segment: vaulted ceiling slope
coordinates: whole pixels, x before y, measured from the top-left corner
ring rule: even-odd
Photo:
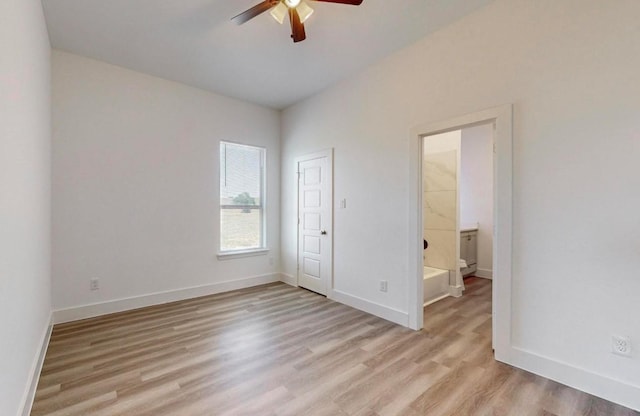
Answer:
[[[267,12],[240,26],[229,21],[232,17],[256,4],[258,0],[44,0],[45,15],[53,47],[149,74],[273,108],[282,109],[316,93],[362,68],[487,4],[492,0],[366,0],[358,7],[346,5],[308,1],[316,11],[305,24],[307,40],[295,44],[291,42],[289,24],[279,25]]]

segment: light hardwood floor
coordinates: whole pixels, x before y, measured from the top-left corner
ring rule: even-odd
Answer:
[[[429,415],[636,415],[640,414],[551,381],[494,361],[491,350],[491,282],[486,280],[470,278],[464,297],[445,299],[425,309],[426,330],[415,332],[308,292],[279,283],[55,326],[37,390],[31,415],[112,415],[147,416],[178,415],[316,415],[320,416]]]

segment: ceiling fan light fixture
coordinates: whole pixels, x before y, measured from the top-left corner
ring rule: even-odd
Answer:
[[[301,0],[284,0],[285,5],[290,8],[296,8],[301,2]]]
[[[277,6],[273,7],[270,12],[271,15],[278,23],[283,24],[285,18],[288,14],[288,9],[286,5],[282,2],[280,2]]]
[[[315,11],[303,0],[262,0],[261,2],[231,18],[232,22],[240,25],[258,16],[267,11],[269,11],[272,16],[278,23],[283,24],[287,15],[291,25],[291,37],[294,43],[300,42],[306,39],[304,23]],[[315,0],[321,2],[335,3],[352,5],[356,6],[361,4],[364,0]]]
[[[296,9],[300,18],[301,23],[303,23],[312,15],[314,11],[308,4],[303,1],[300,1],[300,2]]]

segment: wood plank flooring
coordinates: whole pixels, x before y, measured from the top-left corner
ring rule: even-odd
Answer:
[[[253,415],[358,416],[415,415],[640,415],[635,412],[551,381],[494,361],[491,349],[491,281],[470,278],[464,297],[445,299],[425,309],[425,331],[415,332],[329,300],[310,292],[279,283],[55,326],[37,390],[31,415],[70,416],[126,415],[130,416]]]

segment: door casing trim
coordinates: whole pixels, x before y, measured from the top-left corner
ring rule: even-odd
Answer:
[[[410,180],[409,193],[408,274],[409,278],[408,289],[409,327],[419,331],[423,326],[423,304],[421,299],[423,291],[423,241],[422,160],[422,145],[423,137],[491,122],[495,124],[494,139],[493,179],[494,183],[494,249],[493,256],[494,272],[492,300],[493,316],[493,344],[496,358],[501,361],[507,361],[511,350],[512,327],[511,322],[512,304],[512,216],[513,180],[512,176],[513,128],[513,106],[510,104],[492,108],[438,122],[422,124],[411,129],[409,145],[409,176]]]

